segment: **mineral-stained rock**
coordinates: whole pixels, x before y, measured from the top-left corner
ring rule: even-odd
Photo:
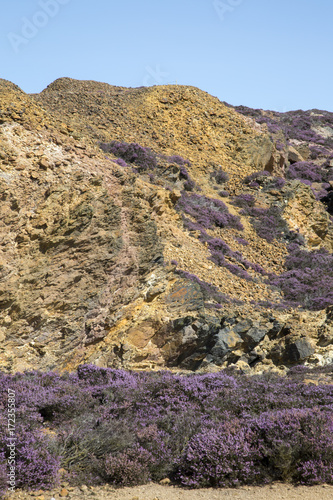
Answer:
[[[0,369],[12,371],[34,368],[70,371],[83,363],[130,369],[156,369],[213,370],[233,364],[244,371],[266,369],[306,362],[326,364],[331,359],[332,335],[331,311],[300,311],[285,305],[281,289],[271,287],[270,276],[283,274],[292,230],[305,238],[306,248],[333,249],[333,230],[327,205],[313,195],[324,188],[320,182],[310,187],[299,181],[282,181],[288,162],[307,160],[313,149],[306,142],[293,140],[288,152],[287,140],[282,131],[273,132],[264,124],[248,118],[194,87],[175,86],[129,89],[93,82],[82,82],[65,78],[56,81],[39,95],[29,96],[9,82],[0,79]],[[266,217],[268,208],[280,209],[285,229],[272,241],[259,235],[242,204],[249,203],[264,225],[275,221]],[[139,164],[136,156],[124,159],[100,150],[100,144],[112,141],[142,149],[155,165]],[[197,208],[191,212],[181,201],[193,197]],[[251,183],[246,178],[259,170],[267,170]],[[238,206],[233,199],[242,194]]]
[[[178,280],[174,285],[167,296],[165,300],[167,305],[170,310],[195,310],[199,309],[203,307],[203,296],[200,289],[199,285],[195,283],[190,282],[183,280]]]
[[[240,335],[239,335],[228,327],[220,330],[219,331],[216,338],[216,342],[214,346],[211,351],[212,358],[215,364],[221,364],[224,357],[235,349],[242,345],[243,341]]]
[[[300,153],[294,147],[290,146],[289,145],[288,152],[288,158],[289,162],[294,163],[302,161],[304,161],[304,159]]]

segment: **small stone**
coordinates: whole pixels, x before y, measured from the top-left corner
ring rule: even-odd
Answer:
[[[65,488],[63,488],[60,492],[60,494],[59,492],[60,497],[67,497],[69,494],[68,490]]]
[[[84,492],[88,491],[88,487],[85,485],[81,485],[80,489],[82,489],[80,490]]]
[[[167,485],[171,483],[171,480],[169,478],[165,478],[161,480],[160,479],[160,484],[163,485]]]
[[[12,321],[11,317],[8,315],[6,315],[4,319],[4,321],[3,319],[5,325],[10,325]]]
[[[45,500],[45,496],[44,495],[40,495],[36,497],[36,500]]]

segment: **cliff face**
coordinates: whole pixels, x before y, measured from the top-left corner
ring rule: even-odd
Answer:
[[[169,367],[214,370],[234,363],[244,371],[279,369],[304,362],[326,364],[333,361],[333,325],[332,321],[333,257],[332,197],[333,176],[332,113],[314,111],[279,114],[241,108],[236,110],[194,87],[176,86],[129,89],[93,82],[82,82],[64,78],[56,81],[39,95],[28,95],[12,84],[0,79],[0,193],[1,199],[0,242],[0,369],[14,371],[32,368],[70,370],[84,362],[135,369]]]

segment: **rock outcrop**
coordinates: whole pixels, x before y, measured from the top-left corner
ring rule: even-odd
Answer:
[[[70,371],[83,362],[132,369],[216,370],[234,364],[244,371],[282,370],[299,363],[329,364],[333,358],[331,291],[321,290],[306,302],[288,298],[284,287],[277,285],[277,277],[290,279],[286,265],[291,242],[296,241],[305,252],[326,252],[329,259],[333,249],[333,227],[327,204],[319,200],[329,195],[329,182],[304,183],[290,176],[290,167],[306,161],[306,141],[290,142],[283,129],[272,131],[256,116],[247,116],[194,87],[175,86],[129,89],[99,83],[59,79],[38,95],[27,95],[11,83],[0,79],[0,186],[1,208],[0,233],[0,365],[2,370],[15,371],[34,368]],[[318,168],[332,153],[328,148],[317,157]],[[128,157],[128,144],[138,152]],[[327,162],[327,176],[333,167]]]

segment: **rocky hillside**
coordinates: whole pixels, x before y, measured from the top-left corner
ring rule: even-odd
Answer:
[[[13,372],[30,368],[70,370],[85,362],[116,368],[151,369],[215,370],[234,364],[244,371],[283,370],[295,364],[330,364],[333,360],[333,113],[315,110],[280,113],[230,106],[196,88],[176,85],[134,89],[63,78],[54,82],[38,95],[27,95],[12,83],[0,79],[0,189],[1,203],[0,236],[0,369]]]

